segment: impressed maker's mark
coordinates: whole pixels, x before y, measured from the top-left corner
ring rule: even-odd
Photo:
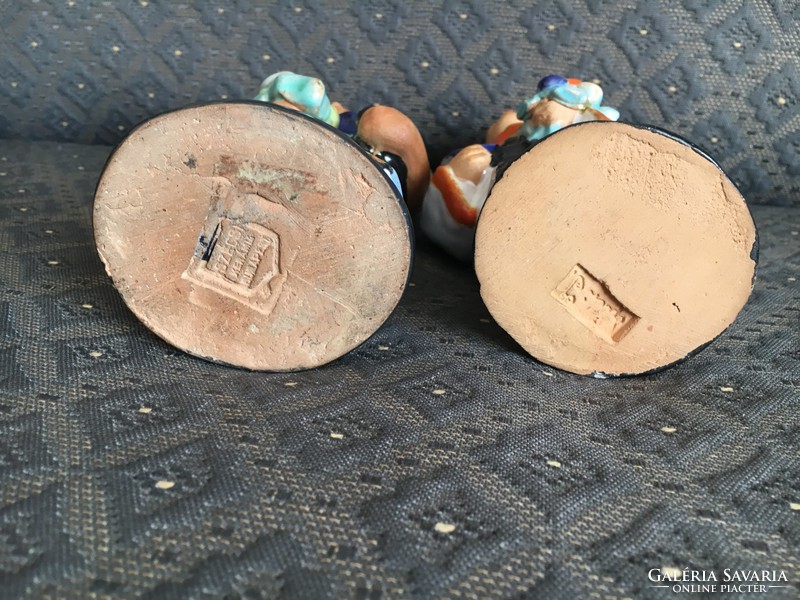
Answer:
[[[635,326],[639,318],[614,297],[602,282],[598,280],[578,263],[551,293],[567,310],[573,317],[599,337],[610,343],[616,343],[623,339]]]
[[[269,314],[277,299],[284,277],[280,272],[280,239],[277,233],[260,224],[248,223],[222,216],[215,219],[213,214],[209,219],[216,222],[210,236],[202,235],[183,277],[209,289],[238,301],[264,314]]]

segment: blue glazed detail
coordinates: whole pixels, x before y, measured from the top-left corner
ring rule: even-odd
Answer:
[[[561,76],[551,74],[541,79],[538,84],[537,89],[539,91],[552,87],[557,86],[563,85],[567,83],[567,79]]]
[[[339,114],[339,124],[338,128],[343,132],[350,136],[356,135],[357,127],[357,113],[351,111],[347,111]]]

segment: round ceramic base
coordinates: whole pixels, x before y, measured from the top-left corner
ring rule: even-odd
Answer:
[[[284,371],[316,367],[338,358],[367,339],[391,314],[407,285],[412,252],[410,223],[407,210],[387,178],[361,149],[337,131],[295,112],[260,103],[207,104],[161,115],[137,127],[111,156],[97,188],[94,210],[95,236],[100,257],[126,303],[142,322],[164,340],[196,356],[256,370]]]
[[[609,121],[570,126],[539,143],[505,169],[486,202],[477,226],[475,264],[483,299],[496,321],[536,359],[558,368],[580,374],[607,375],[638,374],[669,366],[712,340],[732,323],[750,295],[756,267],[756,229],[743,197],[715,163],[683,141],[659,131]]]

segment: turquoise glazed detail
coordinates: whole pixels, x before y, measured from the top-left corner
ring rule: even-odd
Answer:
[[[618,110],[608,106],[602,106],[603,92],[600,86],[594,83],[555,75],[549,75],[540,80],[535,94],[520,103],[517,108],[517,118],[525,122],[521,129],[520,135],[530,141],[540,140],[564,127],[561,123],[535,124],[525,117],[536,104],[544,100],[549,100],[557,102],[562,105],[582,112],[584,116],[578,118],[575,122],[581,122],[587,120],[606,120],[615,121],[619,119],[620,114]]]
[[[335,127],[339,126],[339,114],[332,105],[327,95],[324,85],[319,79],[297,74],[287,71],[280,71],[266,78],[262,83],[255,99],[260,101],[276,103],[286,102],[296,107],[307,115],[318,119]]]

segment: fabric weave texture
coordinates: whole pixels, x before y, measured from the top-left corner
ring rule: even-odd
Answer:
[[[650,569],[783,570],[790,582],[758,597],[788,599],[800,595],[800,163],[799,5],[792,2],[642,2],[628,6],[601,0],[491,3],[477,2],[81,2],[0,2],[0,224],[0,598],[309,598],[464,598],[545,599],[678,597],[647,579]],[[665,127],[701,144],[728,169],[751,201],[762,247],[754,294],[734,325],[704,351],[670,370],[642,377],[600,381],[556,371],[532,360],[489,318],[472,272],[420,240],[411,284],[394,315],[367,343],[327,367],[295,374],[254,373],[201,361],[166,345],[137,321],[111,284],[95,251],[91,221],[94,187],[111,147],[139,120],[195,101],[252,96],[261,78],[280,68],[324,76],[334,96],[354,106],[378,100],[402,107],[419,124],[434,155],[478,138],[489,121],[551,71],[601,80],[609,100],[631,119]]]
[[[138,122],[159,112],[202,101],[254,97],[261,79],[283,68],[323,78],[333,97],[357,110],[374,101],[394,105],[414,118],[436,158],[457,146],[477,141],[493,118],[531,94],[538,79],[551,72],[600,82],[606,93],[606,103],[620,109],[625,120],[668,128],[704,147],[728,170],[751,202],[798,205],[800,159],[800,4],[791,0],[678,1],[650,0],[629,4],[595,0],[545,0],[541,2],[457,0],[439,2],[361,1],[193,2],[189,3],[124,0],[117,2],[44,0],[28,3],[0,0],[0,121],[0,137],[115,144]]]

